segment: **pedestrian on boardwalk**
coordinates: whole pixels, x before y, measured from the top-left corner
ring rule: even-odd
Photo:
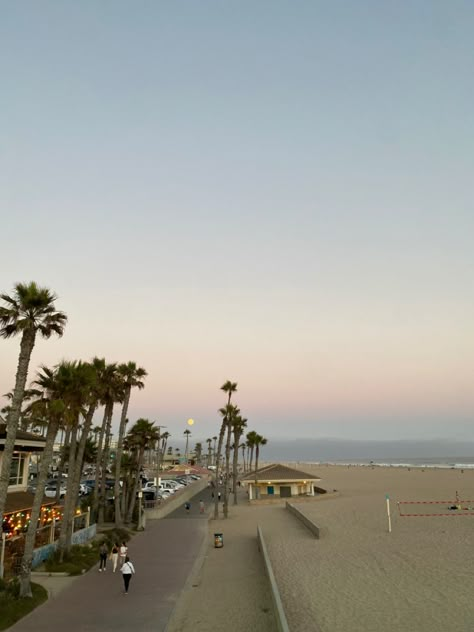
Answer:
[[[189,513],[191,506],[189,502],[186,502],[184,506],[185,506],[186,513],[189,514]]]
[[[130,581],[133,574],[135,574],[135,570],[133,565],[130,561],[128,556],[126,556],[124,563],[121,568],[122,575],[123,575],[125,594],[128,594],[128,590]]]
[[[128,547],[127,547],[125,542],[122,542],[122,544],[120,547],[119,553],[120,559],[120,563],[121,567],[122,567],[126,559],[126,558],[128,551]]]
[[[222,500],[221,499],[221,493],[219,490],[218,495],[218,501]]]
[[[106,564],[108,553],[108,548],[105,542],[103,542],[100,547],[99,550],[100,559],[99,572],[106,571]]]
[[[113,571],[115,574],[117,568],[119,552],[119,547],[118,543],[115,543],[112,549],[111,554],[111,558],[113,566]]]
[[[199,502],[199,506],[200,514],[203,514],[204,512],[204,503],[202,499]]]

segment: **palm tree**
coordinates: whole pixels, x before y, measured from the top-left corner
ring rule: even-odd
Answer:
[[[167,441],[171,434],[166,431],[161,434],[161,447],[159,448],[157,468],[157,477],[159,476],[161,469],[161,463],[162,459],[166,453],[167,447]],[[172,448],[168,448],[168,454],[172,454]]]
[[[217,436],[213,436],[212,439],[214,444],[213,447],[213,464],[216,465],[216,443],[218,438]]]
[[[247,420],[238,415],[234,419],[232,423],[232,429],[234,436],[233,463],[233,473],[232,482],[233,486],[232,490],[234,495],[234,500],[233,504],[237,506],[237,494],[238,462],[238,458],[239,442],[244,430],[247,425]]]
[[[111,425],[114,405],[117,400],[120,400],[120,395],[123,388],[123,384],[118,375],[118,368],[116,363],[106,365],[102,373],[99,387],[100,391],[100,402],[104,407],[103,417],[97,445],[97,455],[95,475],[94,492],[92,506],[92,514],[99,522],[103,520],[105,497],[105,483],[111,432]],[[99,507],[101,516],[99,516]]]
[[[85,443],[95,409],[98,402],[98,394],[94,391],[96,383],[96,372],[91,364],[79,361],[75,362],[63,363],[65,385],[64,389],[67,406],[67,421],[71,428],[71,437],[68,454],[68,480],[67,491],[64,504],[63,517],[58,545],[61,562],[65,552],[71,547],[72,528],[75,512],[80,481],[82,461]],[[81,418],[84,418],[85,431],[79,439],[79,434],[81,427]]]
[[[202,443],[198,442],[197,442],[195,446],[195,451],[194,449],[195,455],[195,459],[197,464],[199,465],[201,464],[202,454]]]
[[[244,442],[242,443],[241,443],[239,447],[242,451],[242,458],[243,468],[244,474],[246,470],[245,455],[246,443]]]
[[[188,429],[186,429],[183,434],[186,436],[185,455],[186,463],[188,463],[188,448],[189,436],[191,435],[191,431]]]
[[[258,497],[257,478],[258,465],[260,446],[266,445],[268,440],[261,435],[257,434],[255,440],[255,487],[256,497]]]
[[[41,411],[49,420],[46,437],[46,441],[42,455],[37,481],[37,487],[30,515],[30,520],[26,534],[24,550],[20,574],[20,597],[32,597],[31,586],[31,568],[36,537],[36,533],[43,500],[43,492],[47,478],[49,468],[53,455],[54,443],[66,406],[62,396],[58,375],[59,369],[53,370],[43,367],[38,375],[36,382],[43,389],[38,398],[32,405],[36,412]]]
[[[226,409],[222,408],[219,411],[222,416],[222,420],[218,438],[218,443],[217,452],[215,452],[216,462],[216,481],[219,481],[221,471],[221,456],[222,446],[227,425],[227,418]],[[227,380],[220,389],[228,394],[227,406],[230,406],[231,398],[232,394],[237,391],[237,384]],[[218,494],[215,495],[214,518],[218,519]]]
[[[115,505],[115,526],[119,527],[123,526],[123,521],[120,503],[120,472],[123,447],[123,442],[132,387],[140,390],[144,388],[144,384],[143,380],[147,375],[146,370],[137,366],[135,362],[129,362],[126,364],[121,364],[118,368],[118,372],[123,381],[124,392],[116,453],[115,464],[114,501]]]
[[[136,499],[140,477],[140,473],[143,463],[144,452],[151,446],[155,444],[159,436],[159,430],[153,423],[146,419],[140,418],[130,430],[127,436],[127,444],[130,450],[135,454],[136,458],[135,482],[132,491],[126,518],[127,523],[131,522],[136,503]]]
[[[20,410],[20,428],[26,432],[30,423],[32,423],[31,413],[30,406],[26,406],[25,408]],[[25,389],[23,397],[22,404],[29,402],[34,398],[37,397],[38,393],[36,389]],[[1,409],[0,412],[4,414],[8,414],[11,409],[11,405],[7,405]],[[13,397],[13,392],[11,391],[3,395],[8,401],[12,401]]]
[[[251,470],[252,468],[253,458],[255,446],[255,443],[257,435],[256,431],[251,431],[246,434],[246,442],[248,450],[248,469]]]
[[[56,297],[49,289],[39,287],[36,283],[32,282],[28,284],[19,283],[15,285],[13,295],[1,294],[0,299],[6,304],[0,307],[0,336],[7,339],[21,334],[20,350],[11,407],[6,420],[6,436],[0,475],[0,520],[3,516],[7,495],[10,469],[20,417],[31,355],[35,344],[37,333],[48,340],[54,333],[61,337],[68,317],[62,312],[56,311],[55,306]]]
[[[240,411],[238,407],[229,403],[226,407],[226,415],[227,437],[225,451],[225,467],[224,478],[223,501],[223,509],[224,517],[227,518],[228,514],[228,502],[230,490],[229,483],[230,485],[230,459],[231,445],[232,427],[235,419],[240,415]]]

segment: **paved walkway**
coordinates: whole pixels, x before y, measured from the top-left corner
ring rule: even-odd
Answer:
[[[106,572],[98,573],[98,565],[71,583],[59,593],[9,629],[14,632],[49,632],[54,629],[72,632],[98,632],[113,631],[160,632],[164,631],[177,600],[192,570],[208,532],[207,511],[203,516],[199,512],[199,499],[204,498],[208,511],[212,510],[209,505],[209,491],[205,490],[191,500],[191,510],[188,516],[183,505],[165,519],[148,521],[144,532],[137,534],[129,543],[129,553],[137,574],[132,578],[128,595],[124,595],[122,576],[120,572],[112,573],[110,561]]]

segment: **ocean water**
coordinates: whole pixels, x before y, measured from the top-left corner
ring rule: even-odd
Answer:
[[[337,460],[313,463],[319,465],[323,464],[346,465],[360,465],[386,467],[405,467],[428,468],[455,469],[474,469],[474,458],[470,457],[464,457],[462,458],[454,457],[415,458],[408,459],[388,459],[375,461],[366,459],[350,460]]]
[[[470,469],[474,468],[474,442],[429,439],[416,441],[400,440],[387,441],[369,440],[315,439],[311,438],[285,440],[269,438],[268,444],[263,447],[259,459],[268,462],[300,462],[319,464],[323,463],[390,466],[397,467],[412,467]]]

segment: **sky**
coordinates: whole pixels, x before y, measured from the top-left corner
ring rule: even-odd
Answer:
[[[70,318],[63,338],[38,342],[31,361],[31,379],[39,365],[100,356],[111,362],[134,361],[149,372],[145,389],[132,395],[129,418],[145,417],[165,426],[175,438],[182,437],[187,418],[194,418],[193,438],[200,441],[217,434],[225,395],[218,389],[228,379],[239,383],[235,399],[250,427],[269,438],[437,439],[474,440],[474,375],[474,270],[472,180],[474,152],[474,7],[471,2],[285,1],[70,1],[26,0],[2,3],[0,26],[0,208],[1,212],[0,291],[10,293],[15,283],[33,280],[58,294],[56,305]],[[0,342],[0,389],[3,394],[12,388],[19,349],[18,339]]]

